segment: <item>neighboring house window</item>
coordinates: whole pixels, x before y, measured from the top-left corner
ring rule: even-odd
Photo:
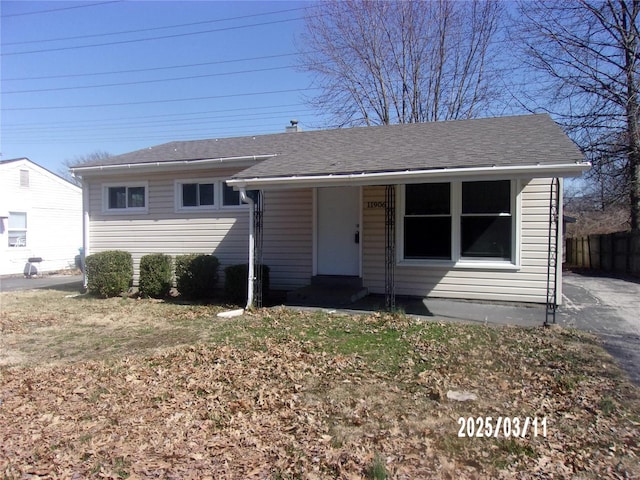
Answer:
[[[27,187],[27,189],[30,185],[29,174],[29,170],[25,170],[24,169],[20,170],[20,186],[23,187]]]
[[[104,188],[105,196],[105,210],[110,212],[119,213],[146,213],[148,208],[148,189],[146,184],[135,183],[133,184],[106,185]]]
[[[402,260],[411,261],[442,261],[458,263],[485,261],[514,263],[514,216],[515,194],[511,180],[496,181],[460,182],[406,185],[403,190],[402,207]]]
[[[8,223],[8,247],[26,247],[27,229],[27,214],[23,212],[9,212]]]

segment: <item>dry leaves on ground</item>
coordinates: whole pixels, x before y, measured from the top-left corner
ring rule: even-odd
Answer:
[[[5,367],[0,370],[0,473],[6,478],[163,478],[170,479],[241,478],[401,478],[640,478],[640,406],[638,388],[628,383],[591,336],[565,330],[498,328],[416,321],[406,317],[375,314],[356,318],[266,309],[224,325],[238,330],[239,340],[225,334],[225,340],[171,347],[157,353],[55,365]],[[529,434],[524,438],[458,438],[458,417],[547,417],[547,436]],[[479,398],[472,403],[446,400],[447,390],[473,391]]]

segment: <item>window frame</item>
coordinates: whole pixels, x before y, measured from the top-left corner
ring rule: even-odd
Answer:
[[[225,210],[244,210],[248,208],[248,204],[244,203],[241,199],[239,205],[224,205],[224,187],[228,178],[213,177],[208,177],[204,178],[192,178],[178,179],[174,181],[174,191],[175,213],[189,213]],[[182,190],[182,186],[186,184],[214,184],[214,205],[183,206]]]
[[[482,269],[517,270],[521,268],[520,248],[521,226],[521,182],[517,179],[492,178],[490,179],[480,178],[478,179],[450,180],[451,206],[451,259],[427,258],[423,259],[405,258],[404,249],[404,229],[406,190],[406,184],[401,184],[396,190],[396,246],[396,264],[400,266],[427,266],[466,269]],[[463,257],[461,252],[462,183],[478,181],[499,181],[506,180],[510,181],[511,248],[511,260],[494,257]],[[444,183],[441,179],[422,183]]]
[[[175,212],[188,212],[211,211],[217,210],[219,207],[219,194],[220,192],[219,179],[215,178],[191,178],[187,179],[179,179],[174,181],[175,205]],[[196,184],[198,185],[213,184],[214,189],[213,196],[213,205],[183,206],[183,185]]]
[[[18,211],[9,211],[7,219],[7,242],[6,244],[8,248],[27,248],[28,242],[27,243],[28,225],[28,212]],[[25,228],[11,228],[10,223],[11,215],[18,215],[24,215]],[[11,245],[10,242],[12,232],[22,232],[23,234],[22,238],[24,238],[24,244],[20,245]]]
[[[103,213],[108,214],[144,214],[148,213],[149,205],[149,186],[147,181],[141,182],[113,182],[102,184],[103,200]],[[110,188],[125,188],[125,194],[128,204],[129,188],[144,188],[144,207],[129,207],[128,205],[122,208],[111,208],[109,203],[110,197]]]

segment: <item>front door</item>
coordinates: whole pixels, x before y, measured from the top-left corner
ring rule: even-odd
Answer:
[[[331,275],[360,276],[360,189],[356,187],[326,187],[317,189],[317,275]]]

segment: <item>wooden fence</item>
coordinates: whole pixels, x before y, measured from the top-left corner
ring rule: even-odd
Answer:
[[[618,232],[610,234],[594,235],[577,238],[566,238],[565,245],[566,265],[632,275],[640,277],[640,232]]]

